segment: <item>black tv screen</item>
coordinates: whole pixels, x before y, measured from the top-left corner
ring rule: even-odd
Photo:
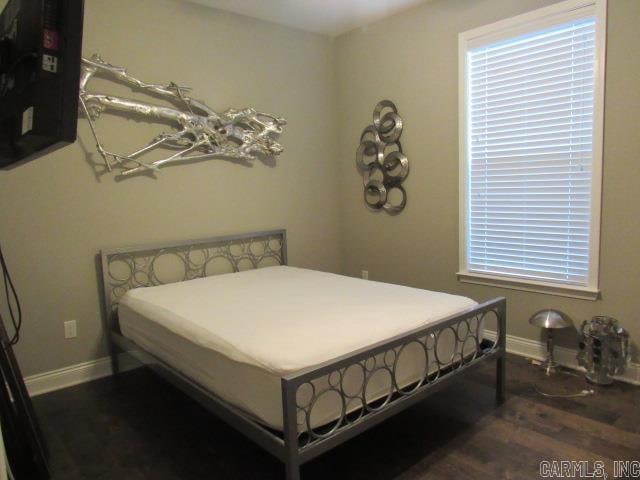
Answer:
[[[9,0],[0,16],[0,167],[7,167],[23,161],[32,159],[73,142],[76,138],[83,18],[83,0]]]

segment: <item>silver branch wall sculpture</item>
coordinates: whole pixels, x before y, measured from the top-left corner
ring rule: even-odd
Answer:
[[[96,147],[108,170],[117,169],[121,177],[147,171],[156,172],[165,164],[212,158],[229,158],[250,161],[266,157],[274,157],[282,153],[283,148],[276,140],[286,124],[285,119],[248,108],[240,110],[231,109],[218,113],[202,102],[188,96],[190,89],[171,82],[167,84],[148,84],[130,75],[126,69],[106,63],[97,54],[88,59],[82,58],[80,93],[80,104],[88,120],[96,143]],[[98,137],[95,122],[106,110],[126,114],[142,115],[151,121],[171,124],[176,130],[162,133],[145,146],[131,153],[119,154],[106,149]],[[87,90],[87,83],[97,75],[119,82],[141,91],[148,95],[163,98],[175,106],[165,106]],[[175,151],[162,158],[151,161],[146,155],[157,149],[166,149]]]
[[[409,161],[402,151],[402,147],[399,140],[402,133],[403,123],[394,103],[389,100],[382,100],[376,106],[373,113],[373,124],[366,127],[361,134],[359,146],[356,153],[356,163],[364,178],[364,199],[367,206],[374,210],[383,210],[391,214],[400,213],[405,207],[407,200],[407,193],[401,184],[406,178],[409,172]],[[392,203],[390,193],[394,190],[400,191],[401,196],[399,202]]]

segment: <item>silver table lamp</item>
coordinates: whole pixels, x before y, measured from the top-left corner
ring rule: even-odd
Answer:
[[[559,311],[550,309],[546,309],[534,313],[529,320],[530,324],[546,330],[547,359],[540,365],[548,376],[556,371],[557,364],[554,360],[553,351],[553,330],[570,327],[572,326],[572,322],[567,315]]]

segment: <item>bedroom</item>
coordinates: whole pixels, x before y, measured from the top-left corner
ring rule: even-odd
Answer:
[[[478,374],[490,387],[461,387],[458,383],[302,467],[302,478],[393,478],[450,477],[539,478],[542,460],[605,461],[611,478],[614,460],[640,460],[638,422],[640,355],[637,350],[640,277],[638,171],[640,104],[639,1],[608,0],[606,16],[606,83],[604,87],[604,136],[597,300],[460,281],[460,121],[459,34],[560,3],[550,0],[436,0],[424,2],[386,2],[389,10],[346,11],[345,17],[297,15],[291,3],[251,2],[253,10],[233,12],[241,2],[197,2],[174,0],[85,0],[83,56],[97,55],[147,81],[185,85],[215,110],[252,107],[287,119],[280,141],[285,150],[277,158],[246,162],[212,159],[164,167],[156,176],[142,175],[124,179],[105,171],[87,120],[81,115],[75,144],[1,173],[0,241],[23,308],[24,324],[15,352],[48,443],[53,478],[283,478],[280,463],[146,370],[124,371],[120,387],[112,376],[102,311],[102,288],[96,256],[104,248],[153,245],[285,228],[288,265],[360,278],[366,270],[370,280],[459,295],[481,302],[504,296],[507,300],[507,399],[502,410],[494,410],[492,368]],[[585,398],[559,400],[528,393],[537,371],[523,357],[544,358],[544,334],[527,320],[542,309],[560,310],[572,319],[574,327],[557,333],[557,360],[575,368],[579,324],[599,314],[617,318],[631,338],[631,358],[622,380]],[[372,110],[381,99],[393,100],[403,121],[402,147],[412,167],[406,179],[407,205],[398,215],[369,211],[363,201],[363,180],[354,163],[362,129],[371,123]],[[95,123],[106,145],[123,152],[135,151],[161,132],[163,125],[107,115]],[[129,96],[130,89],[96,77],[93,90]],[[65,340],[64,323],[76,320],[77,336]],[[557,384],[574,386],[583,374],[578,378],[554,377]],[[448,419],[429,424],[432,409]],[[431,437],[430,428],[443,438],[442,446]],[[549,423],[537,424],[542,413],[551,416]],[[7,305],[3,300],[2,315],[9,327]],[[517,417],[531,415],[530,424],[518,423]],[[393,437],[392,455],[382,447]],[[156,388],[168,399],[150,398]],[[581,422],[579,427],[569,427],[567,418]],[[165,419],[173,406],[175,421]],[[529,449],[518,462],[517,451]],[[465,404],[472,418],[462,417]],[[133,445],[123,453],[121,442]]]

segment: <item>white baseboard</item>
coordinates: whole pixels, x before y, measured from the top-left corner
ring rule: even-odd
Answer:
[[[61,389],[108,376],[112,374],[111,362],[109,357],[104,357],[99,359],[31,376],[25,378],[25,384],[30,395],[34,396]],[[511,335],[506,335],[507,351],[517,355],[539,360],[543,360],[546,356],[546,346],[540,342]],[[555,359],[561,365],[580,371],[585,370],[577,364],[576,351],[563,347],[554,347]],[[615,378],[630,383],[640,386],[640,364],[631,363],[624,374]],[[120,362],[121,370],[127,370],[140,365],[128,355],[123,355]],[[485,336],[491,340],[495,340],[495,332],[485,331]]]
[[[69,387],[101,378],[112,375],[111,361],[109,357],[104,357],[91,361],[82,363],[43,373],[30,376],[25,378],[25,384],[30,396],[35,396]],[[120,367],[122,371],[132,369],[137,365],[131,357],[123,355],[120,358]]]
[[[511,335],[507,334],[506,339],[507,352],[521,356],[538,360],[544,360],[546,357],[546,345],[541,342]],[[554,357],[556,362],[565,367],[584,372],[584,368],[579,366],[576,357],[578,351],[563,347],[556,346],[554,349]],[[624,374],[614,378],[636,385],[640,385],[640,364],[630,362]],[[496,333],[492,331],[485,331],[485,336],[494,341],[496,337]]]

